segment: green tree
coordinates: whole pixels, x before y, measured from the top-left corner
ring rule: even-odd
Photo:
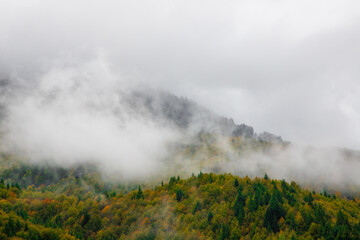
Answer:
[[[337,214],[336,222],[335,227],[335,231],[336,239],[341,240],[346,240],[350,239],[351,227],[349,223],[348,218],[341,209],[340,209]]]
[[[239,185],[238,179],[236,178],[235,177],[234,186],[236,189]]]
[[[221,228],[220,235],[219,239],[222,240],[228,239],[230,235],[230,230],[228,224],[224,223]]]
[[[176,200],[179,202],[183,199],[184,195],[183,191],[180,189],[179,188],[176,192]]]
[[[136,195],[136,199],[144,199],[144,196],[141,188],[139,184],[138,190]]]
[[[198,200],[195,205],[192,212],[194,214],[198,211],[200,211],[202,206],[201,205],[200,201]]]
[[[245,207],[245,200],[246,202],[244,195],[243,197],[242,192],[243,191],[239,190],[237,196],[235,200],[233,210],[234,210],[235,218],[236,216],[238,220],[240,225],[244,222],[243,221],[245,214],[244,205]]]
[[[281,205],[279,200],[280,198],[280,194],[277,188],[275,188],[268,207],[267,207],[264,218],[264,226],[270,230],[274,232],[278,232],[279,230],[279,222],[278,224],[279,219],[285,215],[285,213]]]
[[[208,214],[207,219],[207,220],[209,224],[212,220],[214,216],[212,212],[210,211]]]
[[[16,233],[16,228],[14,220],[12,216],[9,216],[9,218],[5,225],[5,226],[4,230],[6,234],[10,237],[13,237]]]
[[[264,178],[265,180],[269,180],[269,178],[267,174],[265,172]]]
[[[256,203],[253,197],[251,196],[249,196],[248,207],[250,212],[255,212],[257,209],[258,208]]]

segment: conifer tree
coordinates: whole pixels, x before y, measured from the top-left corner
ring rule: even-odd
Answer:
[[[200,200],[198,200],[195,205],[193,209],[193,212],[191,213],[195,214],[196,212],[201,210],[201,205],[199,201]]]
[[[5,229],[4,229],[6,233],[9,237],[13,237],[14,236],[16,232],[16,228],[15,223],[12,217],[10,216],[7,223],[5,225]]]
[[[343,212],[341,209],[340,209],[337,214],[335,229],[336,239],[343,240],[351,239],[350,236],[351,228],[349,223],[348,218]]]
[[[269,178],[267,174],[265,172],[264,178],[265,180],[269,180]]]
[[[238,179],[236,178],[235,177],[234,186],[236,189],[239,185]]]
[[[144,196],[141,188],[139,184],[138,190],[136,195],[136,199],[144,199]]]
[[[222,226],[220,234],[220,240],[224,240],[229,238],[230,234],[229,226],[228,225],[224,223],[223,225],[222,223]]]
[[[279,230],[279,222],[278,224],[279,219],[285,215],[284,211],[281,206],[279,201],[281,198],[279,191],[275,188],[268,207],[267,207],[264,218],[264,223],[265,227],[274,232],[278,232]]]
[[[235,218],[236,216],[238,220],[240,225],[243,223],[243,219],[245,215],[245,209],[244,211],[245,201],[246,201],[244,195],[243,197],[242,192],[243,191],[239,190],[234,204],[234,208]]]
[[[210,223],[212,221],[213,217],[213,213],[210,211],[208,214],[207,219],[208,223]]]
[[[178,202],[180,202],[184,196],[184,194],[182,190],[180,189],[179,188],[176,192],[176,198]]]
[[[250,212],[252,212],[256,211],[258,207],[256,203],[256,202],[252,196],[249,196],[248,207]]]

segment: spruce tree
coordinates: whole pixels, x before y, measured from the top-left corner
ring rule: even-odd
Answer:
[[[258,207],[256,203],[256,202],[252,196],[249,196],[248,207],[250,212],[252,212],[256,211]]]
[[[198,200],[195,205],[193,209],[193,212],[191,213],[195,214],[196,212],[201,210],[201,205],[199,201],[200,200]]]
[[[278,224],[279,219],[285,215],[285,213],[283,209],[280,204],[281,195],[280,194],[279,190],[276,189],[278,188],[275,188],[268,207],[267,207],[264,218],[264,226],[270,230],[274,232],[278,232],[280,230],[279,227],[279,222]]]
[[[144,196],[141,188],[139,184],[138,190],[136,195],[136,199],[144,199]]]
[[[340,209],[337,214],[336,224],[335,225],[335,229],[336,239],[343,240],[351,239],[350,236],[351,231],[351,227],[349,223],[348,218],[343,212],[341,209]]]
[[[269,178],[267,174],[265,172],[264,178],[265,180],[269,180]]]
[[[209,224],[212,220],[213,218],[214,217],[212,212],[210,211],[207,216],[207,220]]]
[[[243,223],[243,219],[245,215],[245,211],[244,208],[246,199],[245,198],[242,194],[241,190],[239,190],[234,204],[234,208],[235,218],[236,216],[238,220],[240,225]]]
[[[10,216],[8,220],[8,222],[6,222],[4,229],[5,233],[10,237],[13,237],[16,233],[16,228],[15,223],[12,217]]]
[[[239,183],[237,178],[235,178],[234,186],[236,189],[239,185]]]
[[[176,192],[176,198],[178,202],[180,202],[184,196],[184,194],[182,190],[180,189],[179,188]]]
[[[228,239],[230,236],[230,230],[228,224],[224,224],[226,223],[222,224],[221,232],[220,233],[220,238],[218,239],[223,240]]]

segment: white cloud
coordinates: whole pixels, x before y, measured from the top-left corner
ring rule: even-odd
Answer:
[[[346,146],[360,149],[358,118],[360,112],[358,80],[360,76],[358,65],[360,53],[360,1],[354,1],[243,1],[90,1],[0,0],[0,69],[3,73],[33,79],[50,69],[55,63],[65,66],[73,66],[80,62],[87,62],[96,57],[99,51],[105,54],[112,67],[112,71],[120,72],[128,81],[162,88],[192,98],[219,113],[254,126],[256,130],[267,130],[281,135],[286,139],[296,142]]]

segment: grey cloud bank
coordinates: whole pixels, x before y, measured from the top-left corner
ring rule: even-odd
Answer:
[[[21,1],[0,0],[0,76],[13,79],[21,79],[31,87],[30,80],[47,74],[54,65],[65,69],[89,62],[101,55],[106,58],[120,85],[146,85],[167,90],[176,94],[188,97],[221,115],[234,118],[236,122],[249,124],[259,131],[265,130],[276,133],[293,142],[346,147],[360,149],[360,81],[359,61],[360,55],[360,3],[356,1],[304,1],[298,2],[278,1],[85,1],[43,1],[39,0]],[[52,76],[55,82],[63,81],[63,77]],[[102,88],[104,81],[97,81],[94,86]]]

